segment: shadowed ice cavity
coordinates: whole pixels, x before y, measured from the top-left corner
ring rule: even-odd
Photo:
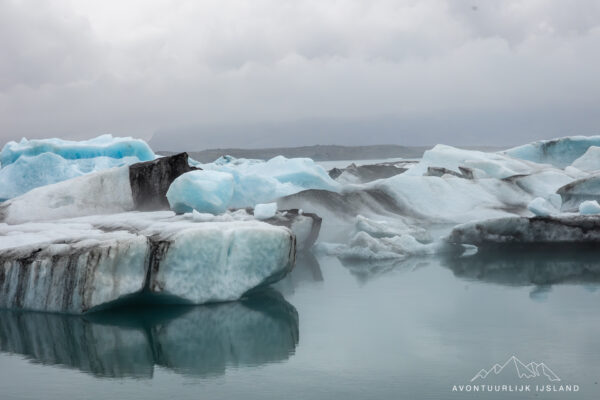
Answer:
[[[223,374],[228,367],[251,366],[287,360],[294,352],[299,339],[298,314],[294,307],[285,301],[281,295],[272,289],[237,302],[200,306],[158,306],[142,308],[131,308],[101,312],[80,316],[4,310],[0,311],[0,352],[20,354],[33,362],[48,365],[58,365],[79,370],[100,377],[115,377],[152,378],[155,364],[182,374],[200,377]]]
[[[547,252],[536,251],[504,253],[488,253],[466,257],[448,258],[444,259],[442,264],[451,270],[455,276],[465,279],[510,286],[534,286],[530,294],[531,300],[543,301],[548,297],[552,289],[552,285],[559,284],[578,284],[590,288],[594,288],[600,284],[600,259],[597,251],[589,250],[575,252],[563,251],[559,250],[555,252]]]

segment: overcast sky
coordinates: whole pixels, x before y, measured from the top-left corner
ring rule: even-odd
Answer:
[[[0,144],[9,140],[57,136],[76,139],[107,133],[140,137],[151,141],[155,149],[198,149],[221,146],[253,147],[290,145],[337,144],[516,144],[536,139],[575,134],[600,134],[600,2],[596,0],[451,1],[435,0],[354,0],[350,1],[254,0],[250,1],[74,0],[35,1],[0,0]]]

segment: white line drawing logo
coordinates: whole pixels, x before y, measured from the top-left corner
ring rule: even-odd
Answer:
[[[505,367],[513,365],[516,370],[517,374],[520,379],[529,379],[544,376],[550,381],[555,382],[562,380],[544,363],[532,362],[525,364],[519,360],[516,356],[512,355],[503,365],[495,364],[488,370],[482,369],[470,380],[472,382],[478,379],[484,379],[493,372],[497,376]]]

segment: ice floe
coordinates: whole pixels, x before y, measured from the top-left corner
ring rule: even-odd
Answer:
[[[0,224],[0,283],[0,307],[79,313],[89,311],[117,300],[146,291],[154,295],[196,304],[237,299],[253,288],[279,280],[293,267],[295,256],[295,239],[290,229],[252,220],[223,222],[195,222],[191,215],[175,216],[171,211],[146,213],[136,212],[14,225]]]

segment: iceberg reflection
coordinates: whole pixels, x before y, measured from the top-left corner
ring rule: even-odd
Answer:
[[[49,365],[59,365],[77,369],[101,377],[121,377],[152,378],[155,364],[186,375],[205,376],[223,374],[228,367],[249,366],[284,361],[292,355],[299,340],[298,312],[277,292],[270,290],[237,302],[202,306],[158,306],[107,311],[79,316],[5,310],[0,310],[0,351],[24,355],[33,362]]]
[[[536,285],[541,288],[535,292],[541,296],[550,291],[549,285],[564,283],[580,284],[587,283],[600,284],[600,262],[597,251],[566,252],[561,250],[554,252],[537,252],[539,251],[505,253],[501,254],[477,254],[469,257],[451,258],[446,259],[444,263],[457,277],[505,285],[516,286]]]

